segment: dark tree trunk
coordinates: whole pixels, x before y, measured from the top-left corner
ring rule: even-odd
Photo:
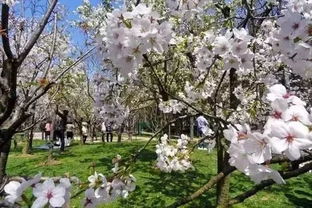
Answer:
[[[124,130],[124,126],[125,128],[124,124],[121,124],[120,129],[119,127],[118,131],[117,135],[118,133],[117,138],[118,136],[117,142],[121,142],[122,140],[122,134]]]
[[[5,175],[7,160],[10,149],[12,137],[17,129],[24,123],[29,116],[26,113],[31,103],[23,106],[16,106],[17,98],[17,78],[18,70],[21,65],[32,49],[45,27],[57,3],[57,0],[53,0],[44,16],[39,23],[38,26],[31,35],[29,40],[22,52],[15,56],[12,52],[10,45],[9,24],[10,8],[7,4],[2,4],[1,15],[1,29],[7,32],[1,33],[2,44],[4,53],[3,56],[2,70],[0,71],[0,75],[4,82],[0,81],[0,125],[0,180],[1,184]],[[7,122],[13,117],[13,121],[12,125]],[[46,88],[41,96],[46,93],[49,88]],[[16,113],[16,116],[11,114]],[[39,95],[36,99],[40,98]]]
[[[23,150],[23,154],[31,154],[32,150],[33,139],[34,135],[34,127],[32,127],[29,132],[27,139],[26,137],[26,142],[24,147]],[[33,114],[31,121],[31,125],[35,123],[35,117]]]
[[[6,175],[6,168],[8,157],[10,150],[11,143],[12,137],[13,134],[9,131],[5,129],[1,129],[3,130],[0,130],[0,139],[5,142],[0,144],[0,182],[2,183],[4,178]]]
[[[84,144],[83,136],[82,127],[82,123],[80,122],[76,124],[78,124],[78,131],[80,138],[80,144]]]
[[[229,175],[220,180],[217,184],[217,203],[218,207],[223,208],[229,207],[229,199],[230,177],[230,173]],[[238,84],[237,78],[236,69],[232,68],[233,69],[230,69],[229,81],[230,107],[231,109],[235,110],[239,104],[239,99],[235,96],[234,91]],[[221,142],[222,138],[218,138],[217,149],[218,147],[218,173],[226,169],[230,166],[229,162],[229,155],[226,151]]]
[[[193,139],[194,137],[194,117],[190,117],[190,127],[189,125],[190,131],[190,138]]]
[[[31,139],[32,141],[31,137],[31,133],[30,132],[26,139],[22,152],[24,154],[31,154]]]
[[[118,137],[117,142],[121,142],[122,140],[122,133],[123,132],[119,131],[118,132],[117,139]]]

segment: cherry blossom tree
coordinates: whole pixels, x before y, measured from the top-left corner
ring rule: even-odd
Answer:
[[[1,154],[0,159],[0,182],[6,176],[5,171],[7,159],[9,153],[12,136],[19,130],[22,124],[34,114],[34,107],[39,99],[61,79],[64,74],[72,68],[85,57],[85,55],[70,63],[66,63],[66,56],[73,52],[68,50],[69,38],[65,35],[62,27],[59,27],[59,21],[62,17],[62,12],[61,7],[56,9],[57,0],[46,2],[46,11],[39,19],[35,10],[29,17],[17,11],[24,11],[29,7],[25,4],[20,4],[21,10],[13,9],[19,5],[17,1],[2,1],[1,21],[2,53],[2,63],[0,71],[0,92],[1,96],[0,101],[0,150]]]
[[[122,124],[139,95],[128,99],[122,93],[135,90],[145,96],[153,99],[162,113],[176,116],[161,126],[142,148],[123,160],[118,154],[113,160],[113,177],[108,177],[96,172],[88,178],[89,184],[82,207],[92,207],[112,201],[119,197],[127,197],[135,188],[135,179],[130,173],[138,157],[154,138],[161,137],[155,149],[157,156],[156,166],[162,171],[169,173],[175,171],[185,172],[193,167],[190,155],[202,140],[208,138],[216,141],[217,157],[217,170],[216,175],[208,179],[207,183],[196,191],[168,205],[168,207],[178,207],[188,203],[216,186],[217,201],[215,206],[227,207],[241,202],[268,186],[287,183],[287,179],[298,176],[312,170],[311,153],[312,144],[311,129],[311,105],[306,94],[296,87],[302,82],[311,78],[311,14],[312,2],[307,0],[271,1],[212,1],[208,0],[188,1],[127,1],[115,8],[105,4],[93,8],[87,0],[77,9],[82,19],[80,26],[85,29],[90,38],[90,44],[95,45],[106,74],[96,74],[94,90],[96,109],[117,124]],[[13,203],[22,199],[21,195],[26,186],[35,185],[32,191],[36,199],[33,207],[42,207],[49,203],[52,206],[66,206],[71,183],[64,182],[64,178],[52,180],[48,178],[42,181],[24,180],[11,182],[6,186],[7,200]],[[179,120],[193,117],[202,115],[208,119],[211,127],[203,139],[193,142],[184,134],[175,142],[165,134],[166,128]],[[234,171],[240,171],[251,179],[255,184],[252,188],[233,197],[229,193],[229,178]],[[285,171],[274,165],[285,161],[292,165]],[[7,38],[4,34],[4,51]],[[106,79],[110,75],[112,79]]]
[[[206,1],[167,1],[160,5],[150,3],[144,4],[139,1],[126,3],[126,7],[119,8],[106,12],[107,19],[96,28],[92,28],[94,40],[99,46],[103,55],[103,64],[113,72],[121,74],[129,82],[125,82],[125,88],[136,84],[158,99],[159,109],[166,113],[189,116],[199,113],[205,115],[210,121],[217,144],[218,164],[218,175],[210,180],[203,188],[189,197],[181,200],[171,206],[181,205],[195,198],[213,185],[217,184],[218,205],[225,206],[242,201],[265,186],[272,184],[271,179],[278,183],[284,183],[284,179],[308,171],[310,166],[287,173],[281,173],[269,168],[270,161],[274,161],[273,156],[284,155],[291,161],[303,159],[311,147],[308,127],[310,122],[309,113],[306,109],[305,98],[294,91],[289,93],[285,86],[290,88],[293,74],[309,79],[310,51],[310,3],[305,1],[298,3],[294,1],[260,1],[233,3]],[[232,200],[229,199],[229,184],[228,175],[234,170],[232,166],[243,172],[260,185]],[[181,170],[181,165],[174,156],[177,149],[163,141],[156,149],[160,159],[160,168],[167,172],[172,169]],[[271,108],[274,109],[271,117],[267,115]],[[172,156],[174,163],[164,159]],[[218,13],[214,18],[210,13]],[[276,119],[287,119],[281,122]]]

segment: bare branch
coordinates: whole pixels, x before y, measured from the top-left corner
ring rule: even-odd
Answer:
[[[47,67],[44,73],[44,77],[42,78],[46,78],[51,67],[52,61],[54,55],[56,43],[57,35],[57,16],[55,13],[54,18],[54,25],[53,40],[50,53],[49,54],[48,60],[49,60]]]
[[[66,73],[71,69],[74,67],[88,56],[96,47],[92,47],[94,48],[89,49],[85,54],[81,56],[73,63],[59,74],[54,80],[54,82],[56,82]]]
[[[220,89],[222,84],[227,72],[227,70],[225,70],[223,74],[217,87],[216,91],[214,95],[214,104],[215,104],[214,109],[214,113],[216,116],[217,112],[217,99],[219,92]]]
[[[29,106],[45,94],[46,94],[47,91],[55,85],[60,78],[65,75],[68,71],[74,67],[79,63],[85,59],[96,47],[91,48],[91,49],[81,56],[73,63],[69,66],[64,69],[53,81],[48,83],[46,86],[42,88],[41,86],[37,88],[36,89],[33,95],[32,95],[30,100],[24,105],[24,109],[28,109]],[[36,94],[41,88],[42,90],[36,96]]]
[[[87,85],[87,95],[91,98],[94,103],[95,101],[95,99],[92,95],[90,91],[90,81],[86,70],[84,67],[84,72],[86,77]]]
[[[216,61],[218,58],[219,57],[214,57],[213,61],[212,62],[206,69],[207,69],[207,73],[202,81],[198,83],[198,86],[197,84],[196,88],[204,84],[209,76],[211,68],[213,67],[216,62]]]
[[[27,127],[21,130],[15,132],[18,133],[19,133],[27,131],[31,129],[36,125],[41,122],[45,120],[46,118],[47,117],[43,116],[39,119],[37,119],[34,123]]]
[[[51,15],[58,1],[59,0],[52,0],[49,7],[47,11],[41,20],[41,21],[38,26],[37,30],[34,31],[21,54],[19,55],[18,60],[19,65],[22,64],[22,63],[33,47],[41,34],[45,27],[48,22],[49,18]]]

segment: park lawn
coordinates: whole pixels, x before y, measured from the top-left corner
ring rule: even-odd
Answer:
[[[142,154],[139,158],[134,169],[133,174],[137,179],[137,189],[126,199],[117,201],[100,207],[114,208],[119,207],[165,207],[180,197],[190,194],[206,183],[216,172],[216,153],[209,154],[205,151],[201,150],[196,150],[192,156],[195,169],[184,173],[173,173],[169,174],[160,172],[154,167],[156,156],[154,151],[156,143],[152,143]],[[47,151],[41,150],[34,150],[33,155],[21,155],[21,143],[17,149],[12,150],[9,158],[7,171],[9,175],[22,175],[20,176],[34,175],[41,171],[46,176],[60,176],[66,173],[77,176],[83,181],[87,181],[87,177],[91,174],[92,170],[89,166],[95,165],[95,170],[106,175],[110,174],[112,166],[111,159],[117,154],[123,156],[127,156],[142,146],[145,142],[139,141],[132,142],[112,143],[105,144],[99,143],[95,144],[81,145],[75,144],[64,153],[60,155],[56,149],[55,156],[57,163],[53,165],[43,165],[47,158]],[[267,189],[248,199],[244,202],[233,207],[236,208],[263,208],[312,207],[312,176],[309,172],[297,178],[288,180],[286,185],[275,185]],[[231,180],[231,195],[234,196],[251,187],[253,183],[245,176],[235,171]],[[194,208],[199,207],[215,207],[215,201],[214,194],[216,189],[212,189],[199,198],[185,206]],[[72,201],[71,207],[75,208],[81,207],[81,202],[84,194],[81,194]],[[35,141],[34,146],[38,145],[41,141]],[[76,187],[73,193],[79,192]]]

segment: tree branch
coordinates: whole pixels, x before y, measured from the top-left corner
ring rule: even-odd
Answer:
[[[54,25],[53,40],[50,53],[49,54],[48,61],[49,61],[46,69],[44,73],[43,79],[44,78],[46,78],[51,67],[52,61],[54,55],[56,43],[57,35],[57,16],[55,13],[54,20]]]
[[[38,26],[37,30],[34,31],[21,54],[19,55],[18,60],[18,64],[21,65],[24,60],[31,50],[35,44],[45,27],[48,22],[49,18],[53,11],[58,1],[59,0],[52,0],[50,5],[48,9]]]
[[[272,180],[267,180],[265,181],[264,181],[244,193],[237,196],[231,200],[230,201],[230,205],[236,204],[242,202],[246,199],[254,195],[259,191],[264,189],[266,187],[274,184],[276,183]],[[309,163],[305,165],[301,168],[287,172],[283,173],[281,173],[281,175],[284,179],[288,179],[300,175],[309,171],[310,170],[312,170],[312,162]]]
[[[62,72],[54,79],[54,82],[56,82],[68,71],[74,67],[84,59],[85,59],[85,57],[91,53],[96,47],[92,47],[94,48],[89,49],[86,53],[81,56],[73,63]]]
[[[91,48],[91,49],[81,56],[73,63],[62,71],[53,81],[49,83],[43,88],[41,86],[37,88],[34,92],[33,96],[31,96],[32,98],[26,103],[24,108],[27,109],[28,109],[28,107],[42,96],[52,87],[56,84],[59,79],[71,69],[74,67],[83,60],[84,60],[86,56],[90,54],[96,47]],[[38,89],[42,89],[43,90],[36,95],[36,93],[40,90]]]
[[[11,8],[6,4],[2,4],[2,8],[1,25],[1,29],[3,32],[1,33],[3,46],[4,51],[8,59],[14,59],[13,54],[11,50],[9,39],[8,30],[9,10]]]
[[[34,123],[27,127],[23,129],[16,131],[16,133],[21,133],[27,131],[31,129],[36,125],[41,122],[45,120],[47,118],[44,116],[40,118],[35,121]]]
[[[183,119],[193,116],[197,116],[195,115],[182,115],[184,116],[180,116],[172,120],[165,124],[165,125],[152,135],[152,137],[147,141],[145,145],[138,150],[134,155],[133,153],[131,160],[134,161],[136,160],[141,153],[149,144],[155,137],[163,131],[170,125],[181,119]]]
[[[203,186],[195,192],[192,194],[184,198],[183,198],[168,206],[166,207],[169,208],[175,208],[183,205],[188,203],[193,200],[197,198],[210,189],[214,187],[215,184],[223,178],[228,175],[236,169],[234,167],[230,167],[222,172],[221,172],[217,175],[213,177]]]

